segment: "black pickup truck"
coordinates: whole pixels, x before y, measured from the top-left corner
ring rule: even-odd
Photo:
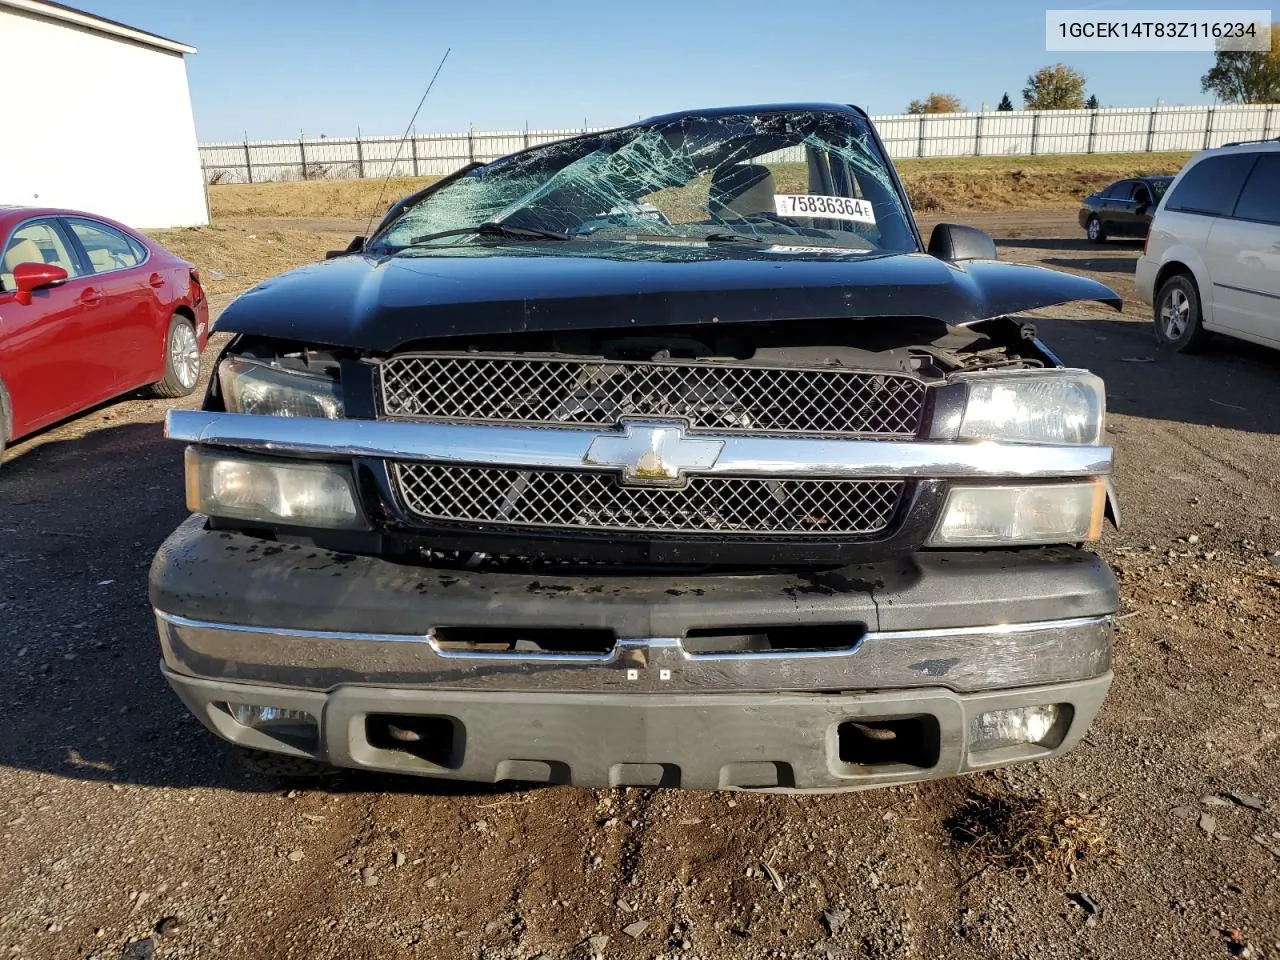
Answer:
[[[171,411],[166,433],[185,444],[189,518],[160,549],[150,577],[166,680],[209,729],[284,773],[353,767],[471,780],[804,791],[858,789],[1053,757],[1080,741],[1109,687],[1116,585],[1108,567],[1085,548],[1113,513],[1102,382],[1086,371],[1064,368],[1019,312],[1080,299],[1120,306],[1114,291],[1088,279],[997,260],[993,241],[974,229],[940,224],[925,247],[885,148],[862,110],[833,104],[691,110],[542,146],[467,168],[395,204],[373,233],[332,258],[261,283],[231,304],[215,328],[231,334],[201,411]]]

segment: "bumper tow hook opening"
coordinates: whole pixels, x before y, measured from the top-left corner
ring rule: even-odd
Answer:
[[[369,745],[377,749],[408,754],[435,766],[455,769],[461,761],[461,738],[458,724],[450,717],[370,714],[365,719],[365,736]]]
[[[879,720],[851,720],[840,723],[837,729],[839,760],[862,773],[878,772],[887,768],[903,768],[927,769],[938,765],[941,749],[939,724],[936,717],[927,714]]]

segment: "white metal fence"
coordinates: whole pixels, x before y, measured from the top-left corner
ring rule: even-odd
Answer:
[[[1122,108],[877,116],[872,119],[893,158],[1177,151],[1192,151],[1240,140],[1280,137],[1280,104],[1191,107]],[[209,181],[222,184],[287,180],[445,175],[473,161],[486,162],[520,149],[588,132],[589,128],[431,134],[414,134],[401,146],[398,137],[310,138],[283,140],[205,143],[200,146],[201,164]]]

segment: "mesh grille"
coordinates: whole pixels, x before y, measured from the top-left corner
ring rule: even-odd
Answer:
[[[387,416],[529,424],[572,424],[612,427],[623,417],[682,418],[693,427],[732,433],[789,433],[906,438],[918,434],[925,393],[924,383],[910,376],[829,369],[770,368],[753,366],[683,362],[613,362],[491,356],[405,355],[391,358],[381,365],[380,382],[382,409]]]
[[[893,517],[906,485],[903,481],[799,480],[694,476],[682,489],[671,489],[621,486],[611,473],[524,470],[417,463],[394,463],[391,471],[407,509],[419,519],[507,526],[544,527],[590,531],[637,531],[724,534],[842,536],[870,537],[885,531]]]

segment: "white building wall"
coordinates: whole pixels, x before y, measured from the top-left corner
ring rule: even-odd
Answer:
[[[0,128],[0,204],[68,207],[97,213],[142,229],[207,224],[208,218],[184,56],[0,6],[0,56],[6,100],[5,119]]]

